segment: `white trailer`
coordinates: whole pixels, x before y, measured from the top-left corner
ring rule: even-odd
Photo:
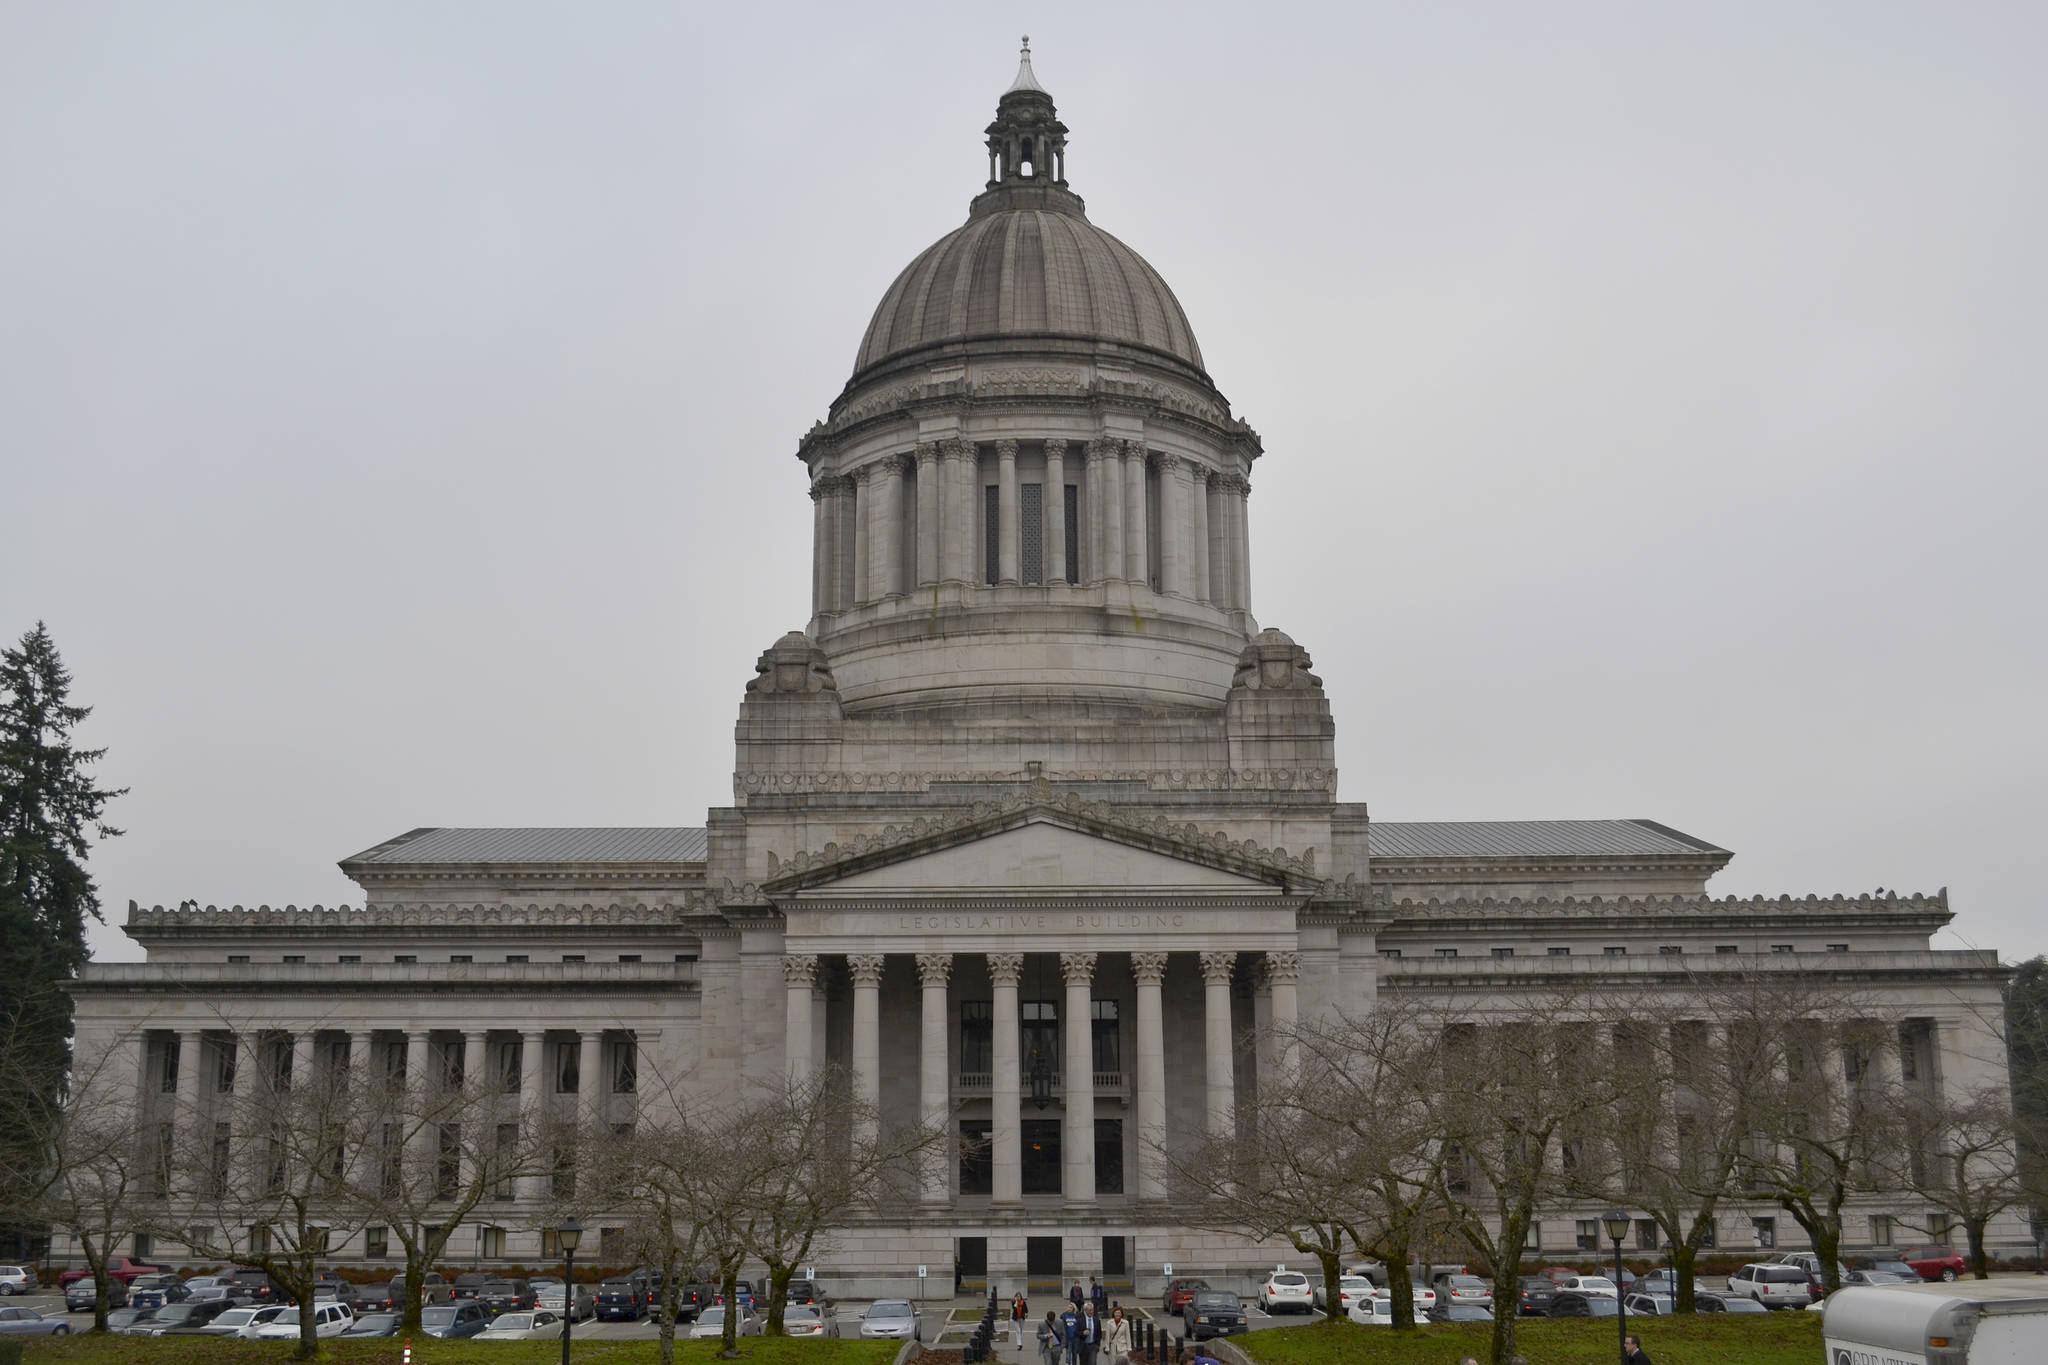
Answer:
[[[1823,1325],[1827,1365],[2041,1365],[2048,1360],[2048,1281],[2032,1278],[1844,1288],[1826,1301]]]

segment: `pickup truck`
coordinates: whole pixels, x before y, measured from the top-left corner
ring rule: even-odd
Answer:
[[[125,1285],[144,1274],[169,1273],[170,1267],[142,1262],[123,1257],[109,1259],[108,1268],[109,1277]],[[63,1271],[59,1277],[59,1287],[66,1288],[77,1281],[91,1278],[92,1274],[90,1268],[80,1267]]]

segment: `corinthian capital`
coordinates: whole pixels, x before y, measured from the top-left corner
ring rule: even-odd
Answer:
[[[1265,954],[1264,974],[1268,985],[1297,983],[1300,966],[1300,952],[1291,951],[1270,951]]]
[[[940,454],[938,446],[934,443],[927,442],[917,444],[914,453],[914,458],[918,466],[922,468],[928,468],[935,464]]]
[[[954,957],[948,953],[916,954],[916,961],[922,987],[943,989],[948,985]]]
[[[1091,465],[1117,456],[1119,443],[1104,437],[1088,441],[1086,458]]]
[[[1163,475],[1176,475],[1187,463],[1181,456],[1168,452],[1161,452],[1154,457],[1154,463]]]
[[[805,954],[791,954],[783,956],[782,965],[786,985],[793,987],[800,986],[810,986],[815,983],[818,964],[817,955]]]
[[[1231,981],[1237,956],[1236,952],[1210,951],[1200,954],[1201,971],[1206,985],[1227,985]]]
[[[1137,983],[1145,985],[1161,985],[1167,967],[1168,955],[1162,952],[1133,952],[1131,956],[1132,972]]]
[[[1067,440],[1063,438],[1049,438],[1044,443],[1045,453],[1048,459],[1064,459],[1068,446]]]
[[[972,461],[976,455],[973,443],[965,439],[956,437],[948,439],[940,443],[945,459],[964,462]]]
[[[1092,980],[1098,954],[1091,952],[1064,952],[1059,955],[1062,973],[1067,986],[1088,985]]]
[[[993,985],[1015,987],[1019,982],[1024,959],[1022,953],[996,953],[987,955],[987,968]]]
[[[994,444],[998,459],[1014,460],[1018,451],[1018,441],[1006,438],[997,440]]]
[[[849,955],[847,961],[852,984],[856,987],[874,988],[879,986],[885,963],[885,956],[876,955]]]

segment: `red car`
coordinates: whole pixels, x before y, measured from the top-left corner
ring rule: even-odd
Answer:
[[[1897,1256],[1925,1281],[1954,1281],[1966,1270],[1967,1264],[1963,1256],[1950,1247],[1943,1245],[1927,1245],[1907,1248]]]
[[[1210,1289],[1206,1281],[1198,1278],[1180,1278],[1170,1282],[1165,1292],[1163,1303],[1165,1314],[1169,1317],[1178,1317],[1193,1300],[1196,1293]]]

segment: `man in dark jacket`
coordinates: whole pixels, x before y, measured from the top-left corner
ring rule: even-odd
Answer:
[[[1098,1322],[1107,1320],[1108,1307],[1106,1287],[1092,1275],[1090,1279],[1089,1298]]]
[[[1632,1333],[1624,1337],[1624,1365],[1653,1365],[1651,1358],[1642,1348],[1639,1338]]]
[[[1080,1346],[1080,1365],[1096,1365],[1100,1347],[1103,1320],[1097,1316],[1091,1302],[1083,1308],[1078,1330]]]

